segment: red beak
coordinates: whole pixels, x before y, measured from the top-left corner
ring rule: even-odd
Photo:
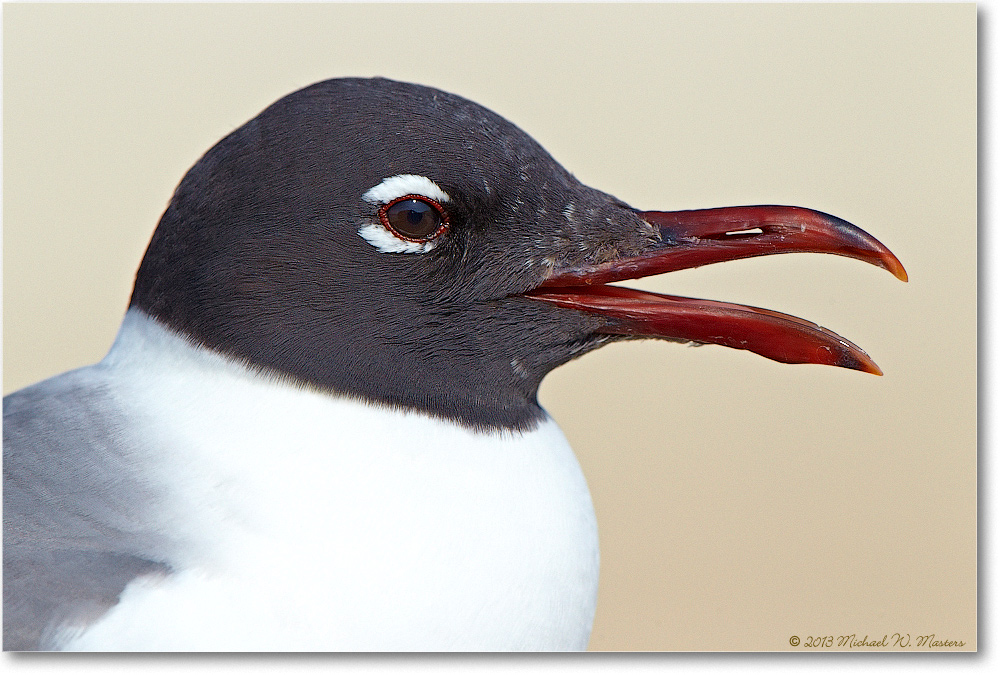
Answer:
[[[641,218],[658,229],[662,241],[646,253],[588,267],[556,270],[541,286],[524,295],[562,307],[600,315],[608,319],[602,333],[662,338],[746,349],[779,362],[828,364],[881,375],[881,370],[862,349],[825,328],[792,316],[749,306],[650,293],[604,284],[735,259],[791,252],[828,253],[851,257],[882,267],[906,282],[907,274],[898,259],[875,238],[850,223],[830,215],[798,207],[774,206],[749,206],[673,212],[637,212]]]

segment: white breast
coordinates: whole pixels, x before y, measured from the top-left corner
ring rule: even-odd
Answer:
[[[138,312],[130,311],[113,350],[100,366],[152,440],[150,480],[163,486],[170,497],[158,517],[181,542],[175,573],[165,579],[134,582],[106,616],[64,646],[69,649],[208,650],[430,650],[585,649],[596,604],[598,561],[596,522],[584,477],[562,433],[552,420],[527,433],[477,433],[420,414],[395,411],[333,397],[261,377],[204,350],[192,347]]]

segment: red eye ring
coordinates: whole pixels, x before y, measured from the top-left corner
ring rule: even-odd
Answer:
[[[418,194],[408,194],[394,199],[381,207],[378,212],[379,218],[383,226],[399,239],[416,243],[426,243],[444,234],[449,228],[449,216],[443,206],[431,198]],[[414,208],[407,209],[407,201],[431,207],[430,209]]]

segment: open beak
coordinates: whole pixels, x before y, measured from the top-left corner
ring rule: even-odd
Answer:
[[[814,210],[784,206],[747,206],[671,212],[636,212],[642,219],[659,230],[660,242],[643,254],[585,267],[555,269],[541,286],[523,295],[566,308],[596,314],[608,319],[600,332],[613,335],[653,337],[746,349],[778,362],[834,365],[881,375],[881,370],[863,350],[829,330],[793,316],[749,306],[658,294],[605,284],[729,260],[790,252],[830,253],[855,258],[884,268],[901,280],[907,281],[906,271],[896,257],[872,236],[844,220]]]

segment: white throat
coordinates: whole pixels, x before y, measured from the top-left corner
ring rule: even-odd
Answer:
[[[528,433],[479,433],[423,414],[340,398],[268,377],[190,343],[138,311],[129,310],[111,353],[93,369],[107,381],[150,438],[147,478],[169,495],[156,518],[178,542],[175,573],[163,580],[133,583],[106,617],[65,645],[69,649],[318,650],[585,649],[595,608],[598,560],[596,526],[589,493],[577,462],[558,427],[549,419]]]

